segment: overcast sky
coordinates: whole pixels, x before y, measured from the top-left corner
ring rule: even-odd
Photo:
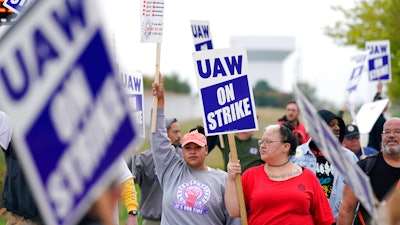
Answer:
[[[193,88],[197,89],[194,72],[192,53],[194,48],[190,25],[190,20],[209,20],[214,48],[225,48],[229,47],[231,36],[240,35],[253,35],[292,36],[296,38],[296,51],[284,62],[285,90],[289,90],[297,75],[301,81],[308,82],[318,90],[317,95],[324,99],[340,104],[344,101],[347,82],[352,68],[351,57],[358,53],[355,48],[337,46],[334,41],[323,34],[323,27],[334,24],[334,22],[343,19],[341,14],[330,9],[330,5],[338,5],[348,8],[354,5],[354,0],[306,0],[302,1],[288,0],[273,1],[269,0],[249,0],[245,1],[217,0],[188,0],[184,1],[170,0],[164,0],[164,31],[161,46],[161,56],[160,71],[165,74],[176,72],[185,80],[189,81]],[[114,1],[100,0],[102,8],[109,9],[103,14],[112,33],[119,63],[127,68],[140,71],[146,74],[154,74],[156,55],[156,43],[140,43],[140,0],[118,0]],[[372,97],[366,96],[366,82],[361,81],[358,92],[351,95],[353,100],[367,102]],[[295,68],[299,68],[299,73],[295,72]],[[300,66],[296,67],[297,62]]]

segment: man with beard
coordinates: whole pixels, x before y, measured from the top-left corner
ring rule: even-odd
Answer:
[[[382,141],[381,145],[382,149],[377,155],[368,157],[358,162],[358,164],[365,173],[369,176],[371,185],[377,200],[381,201],[386,199],[388,193],[398,184],[400,176],[400,118],[390,118],[384,123],[382,134],[381,132]],[[339,213],[338,225],[352,224],[356,211],[357,213],[354,222],[355,225],[364,224],[371,224],[371,218],[362,205],[360,204],[358,212],[356,210],[358,204],[358,200],[353,191],[348,185],[345,185],[343,192],[343,198]]]
[[[300,112],[297,104],[296,101],[292,100],[292,101],[287,102],[286,107],[285,114],[282,118],[278,119],[278,123],[276,124],[284,124],[285,122],[289,122],[292,126],[294,128],[292,132],[295,134],[298,139],[299,143],[299,145],[305,143],[309,140],[309,136],[304,126],[299,120],[299,118]]]

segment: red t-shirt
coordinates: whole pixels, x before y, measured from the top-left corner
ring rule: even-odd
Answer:
[[[299,145],[302,144],[306,143],[309,139],[310,137],[307,132],[303,124],[299,122],[298,123],[296,127],[295,126],[292,132],[295,134],[298,139],[299,143],[300,141]],[[279,124],[280,125],[285,123],[285,121],[283,120],[279,120],[277,124]]]
[[[285,224],[296,225],[310,225],[314,224],[323,225],[329,225],[335,222],[334,218],[327,199],[322,189],[320,184],[315,175],[311,170],[304,168],[302,174],[284,181],[276,181],[270,180],[268,176],[264,171],[264,165],[249,168],[243,173],[242,178],[243,191],[248,215],[248,219],[249,225],[280,225]]]

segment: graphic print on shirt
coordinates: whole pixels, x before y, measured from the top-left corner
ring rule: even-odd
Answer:
[[[177,200],[173,203],[173,207],[176,209],[191,212],[198,214],[207,214],[207,209],[203,206],[209,201],[210,195],[210,188],[205,184],[200,183],[194,180],[182,184],[178,186],[177,195]]]
[[[329,198],[332,191],[333,185],[333,167],[319,151],[315,151],[313,150],[314,155],[316,156],[317,162],[317,166],[316,175],[320,183],[327,198]]]
[[[249,150],[249,153],[253,155],[258,155],[259,154],[258,149],[258,148],[251,147]]]

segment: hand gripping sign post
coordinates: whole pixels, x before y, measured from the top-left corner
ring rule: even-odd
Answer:
[[[380,40],[378,41],[370,41],[366,42],[366,49],[368,52],[368,75],[369,81],[374,81],[391,82],[391,78],[392,78],[391,74],[390,47],[390,40]]]
[[[160,56],[161,46],[163,31],[163,20],[164,4],[164,0],[156,0],[152,1],[142,0],[141,3],[141,41],[146,42],[157,43],[156,58],[156,65],[155,69],[154,82],[159,83],[160,60]],[[156,122],[157,103],[158,101],[156,97],[153,97],[153,102],[152,121],[155,121],[152,123],[151,132],[154,133],[156,126],[155,120]]]
[[[248,69],[247,55],[245,48],[233,48],[229,49],[222,49],[198,51],[193,53],[194,64],[200,96],[204,111],[202,116],[205,127],[205,131],[206,135],[228,134],[228,139],[231,151],[232,158],[234,162],[238,162],[235,142],[233,134],[236,132],[258,130],[254,100],[247,73]],[[247,224],[247,218],[240,175],[236,175],[236,187],[238,191],[238,197],[240,205],[240,212],[242,220],[242,224]]]
[[[115,176],[114,165],[128,148],[132,145],[136,135],[133,119],[127,109],[125,98],[105,37],[105,31],[95,2],[90,0],[75,1],[71,0],[51,0],[46,1],[37,1],[22,16],[0,41],[0,99],[1,109],[7,112],[14,121],[13,138],[18,156],[22,163],[23,168],[45,224],[56,224],[69,225],[76,224],[83,215],[111,182]]]
[[[350,161],[341,150],[341,145],[326,123],[317,113],[315,109],[309,101],[304,96],[295,85],[294,89],[296,97],[296,101],[303,116],[303,119],[313,140],[321,150],[324,155],[339,173],[343,179],[351,188],[368,213],[376,220],[377,218],[377,212],[374,203],[375,197],[367,175],[355,164]]]

